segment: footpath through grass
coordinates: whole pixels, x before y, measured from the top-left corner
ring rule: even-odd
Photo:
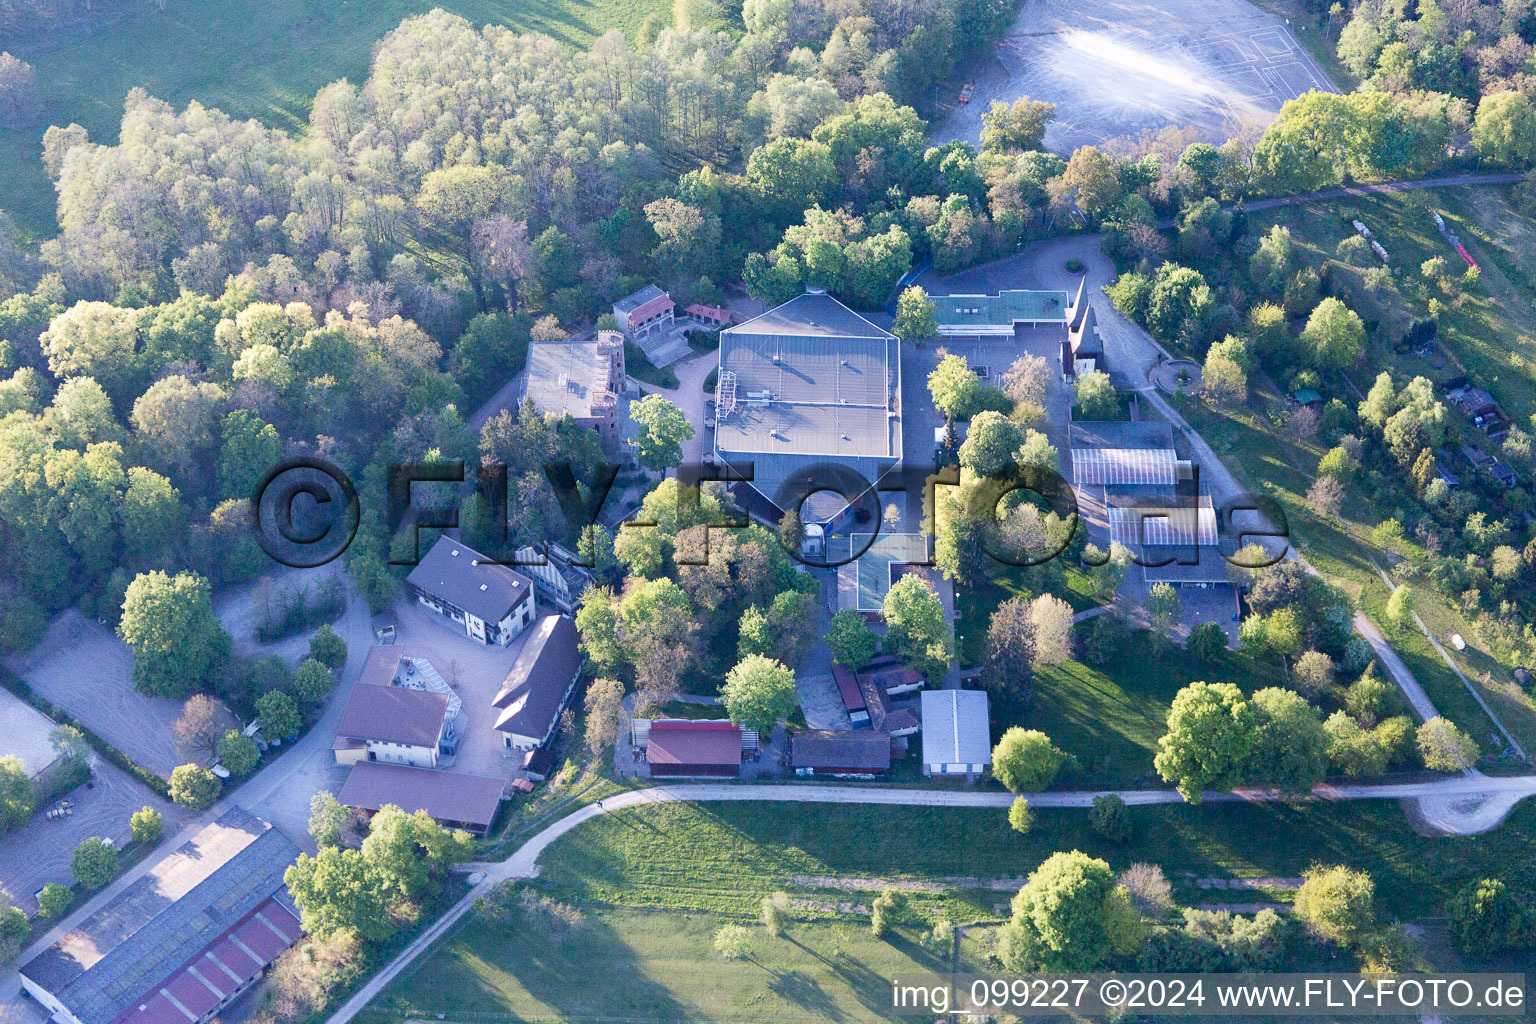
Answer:
[[[193,99],[239,118],[256,118],[269,125],[302,133],[314,93],[327,83],[344,77],[359,85],[365,80],[374,44],[404,19],[439,7],[475,22],[544,33],[571,47],[582,47],[615,27],[632,35],[648,14],[670,15],[667,0],[521,0],[513,5],[486,0],[280,0],[252,4],[230,0],[169,0],[164,11],[143,3],[136,13],[84,29],[39,39],[6,41],[3,48],[38,67],[46,118],[36,129],[0,130],[0,208],[13,216],[23,232],[33,238],[55,233],[55,196],[40,163],[41,138],[45,125],[80,123],[96,142],[116,142],[125,94],[138,86],[180,108]]]
[[[473,915],[370,1005],[361,1019],[371,1023],[447,1014],[453,1019],[482,1021],[604,1019],[779,1021],[887,1019],[882,1003],[892,972],[987,970],[988,928],[971,928],[957,945],[957,964],[927,936],[939,916],[960,923],[1003,920],[1014,885],[913,894],[899,927],[883,941],[871,937],[864,914],[836,910],[838,904],[867,905],[886,880],[941,880],[941,887],[1023,877],[1056,850],[1080,849],[1109,861],[1116,872],[1139,860],[1162,865],[1181,905],[1245,899],[1285,902],[1289,889],[1214,890],[1196,886],[1195,879],[1294,877],[1314,863],[1343,863],[1372,873],[1381,910],[1402,921],[1437,921],[1447,897],[1473,878],[1498,875],[1518,889],[1536,885],[1536,813],[1528,801],[1499,829],[1477,838],[1419,836],[1392,801],[1343,803],[1133,807],[1136,834],[1128,844],[1112,844],[1090,833],[1084,810],[1039,809],[1028,837],[1011,831],[1001,810],[809,804],[665,804],[610,814],[577,827],[547,850],[535,894],[566,902],[563,919],[518,907],[504,921]],[[787,936],[774,939],[755,923],[761,899],[780,889],[796,902]],[[733,920],[749,925],[751,951],[745,960],[725,962],[712,946],[716,930]],[[797,875],[832,876],[847,880],[843,888]],[[1468,967],[1431,948],[1437,965]],[[1530,970],[1526,957],[1504,969]]]

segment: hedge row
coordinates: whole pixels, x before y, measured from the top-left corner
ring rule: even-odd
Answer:
[[[169,799],[169,782],[135,762],[61,707],[39,695],[23,680],[7,669],[0,665],[0,685],[57,723],[70,725],[78,729],[98,754],[157,793],[163,798]]]

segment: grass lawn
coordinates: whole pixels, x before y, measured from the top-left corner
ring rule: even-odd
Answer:
[[[366,1020],[430,1019],[437,1013],[506,1013],[517,1019],[609,1019],[729,1021],[848,1020],[885,1019],[881,1001],[889,999],[891,975],[944,971],[948,952],[923,948],[921,927],[898,927],[887,940],[875,940],[862,922],[797,923],[779,939],[755,925],[749,959],[727,962],[712,947],[713,933],[727,920],[717,915],[625,909],[597,909],[567,933],[552,935],[521,913],[508,925],[473,920],[410,972],[396,979],[365,1012]],[[982,952],[978,944],[962,945],[962,958]],[[965,963],[968,970],[982,970],[981,963]]]
[[[1023,708],[994,696],[991,715],[995,734],[1014,724],[1046,732],[1056,745],[1076,756],[1080,771],[1062,775],[1056,788],[1117,788],[1163,785],[1152,766],[1158,739],[1165,733],[1168,710],[1177,691],[1193,681],[1234,682],[1248,693],[1269,685],[1286,685],[1279,665],[1258,661],[1237,651],[1228,651],[1213,664],[1202,664],[1175,645],[1145,632],[1133,633],[1124,651],[1102,670],[1072,660],[1036,673],[1033,700]]]
[[[37,67],[45,106],[43,125],[23,131],[0,130],[0,209],[10,213],[30,238],[54,234],[54,192],[40,164],[41,137],[45,125],[76,122],[88,128],[94,142],[115,142],[126,92],[140,86],[179,108],[194,99],[238,117],[258,119],[271,126],[303,132],[314,92],[342,76],[360,85],[366,77],[373,45],[403,19],[440,7],[480,24],[491,23],[547,34],[570,47],[579,47],[614,27],[631,34],[648,14],[670,15],[667,0],[527,0],[514,4],[475,0],[273,0],[258,4],[218,0],[169,0],[163,12],[146,3],[134,14],[106,22],[89,31],[57,35],[49,39],[7,41],[4,48]]]
[[[1009,828],[1004,811],[991,809],[776,803],[663,804],[605,816],[576,828],[551,846],[542,859],[542,880],[556,897],[582,905],[641,906],[755,917],[762,898],[780,890],[804,899],[828,892],[792,878],[803,875],[879,878],[1002,879],[1023,877],[1054,851],[1077,849],[1105,859],[1118,871],[1139,860],[1162,866],[1184,904],[1212,898],[1192,883],[1194,878],[1293,877],[1314,863],[1343,863],[1372,873],[1383,908],[1403,921],[1439,916],[1446,899],[1471,879],[1497,875],[1514,887],[1536,891],[1536,803],[1524,802],[1500,828],[1479,837],[1431,837],[1415,833],[1401,807],[1394,801],[1355,801],[1342,803],[1161,805],[1131,808],[1137,831],[1129,845],[1114,844],[1091,833],[1083,810],[1036,808],[1034,829],[1024,837]],[[953,888],[940,895],[913,894],[913,918],[946,913],[961,921],[956,904],[969,904],[980,919],[1011,897],[1011,891]],[[835,897],[868,902],[868,890]]]

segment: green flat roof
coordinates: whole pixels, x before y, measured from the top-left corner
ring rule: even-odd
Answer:
[[[859,611],[880,611],[891,584],[890,571],[893,564],[926,564],[928,557],[927,536],[922,534],[892,534],[880,533],[856,563],[858,588],[857,607]],[[852,546],[856,551],[869,535],[856,533],[849,536]]]
[[[1018,321],[1065,321],[1068,297],[1065,291],[1008,290],[995,295],[955,295],[929,296],[935,304],[935,319],[940,326],[1010,325]]]

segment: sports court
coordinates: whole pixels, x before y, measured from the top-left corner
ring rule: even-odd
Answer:
[[[1069,5],[1029,0],[1012,29],[977,73],[975,97],[965,106],[956,106],[934,131],[937,138],[979,141],[982,117],[993,100],[1013,101],[1025,95],[1057,104],[1057,117],[1046,133],[1047,148],[1065,154],[1079,146],[1174,127],[1193,127],[1214,143],[1270,122],[1284,102],[1312,89],[1335,91],[1325,74],[1302,48],[1284,21],[1241,0],[1175,0],[1157,5],[1138,0],[1087,0]]]

